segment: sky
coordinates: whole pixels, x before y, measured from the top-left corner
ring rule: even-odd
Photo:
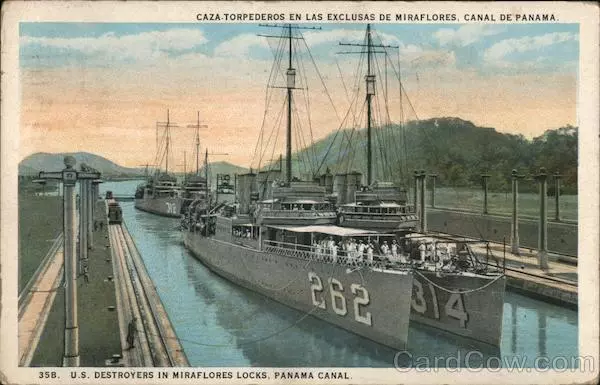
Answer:
[[[166,121],[167,109],[173,123],[170,165],[182,171],[185,151],[187,168],[192,164],[195,130],[188,125],[196,123],[197,113],[204,127],[200,129],[201,147],[215,154],[213,158],[245,166],[256,162],[255,148],[258,138],[270,136],[281,111],[286,91],[284,75],[287,62],[280,65],[269,82],[277,40],[258,35],[280,35],[278,28],[261,28],[257,24],[53,23],[20,24],[21,115],[20,146],[21,159],[35,152],[87,151],[104,156],[124,166],[134,167],[153,162],[156,150],[156,121]],[[541,135],[545,130],[577,123],[576,111],[579,56],[579,26],[575,24],[374,24],[373,38],[376,44],[391,45],[386,56],[376,53],[377,98],[388,95],[390,120],[442,117],[458,117],[486,127],[531,138]],[[324,137],[342,126],[365,126],[359,107],[364,102],[353,102],[353,91],[364,89],[364,74],[356,72],[361,56],[341,53],[361,49],[337,44],[364,41],[365,24],[323,24],[317,29],[301,30],[303,40],[294,39],[294,66],[299,72],[294,99],[297,103],[297,120],[303,131],[293,144],[302,145]],[[283,151],[283,133],[274,133],[274,153]],[[398,81],[391,81],[398,69],[406,94],[400,98]],[[310,105],[310,119],[302,117]]]

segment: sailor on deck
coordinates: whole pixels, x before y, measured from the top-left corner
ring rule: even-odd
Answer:
[[[330,235],[326,243],[327,247],[327,250],[329,254],[333,254],[333,250],[335,245],[335,242],[331,236]]]
[[[334,241],[331,247],[331,251],[333,262],[335,263],[337,262],[338,246]]]
[[[367,261],[370,263],[374,262],[373,261],[373,255],[374,247],[372,243],[370,242],[369,242],[366,247],[367,257]]]
[[[421,262],[423,262],[425,261],[426,253],[426,247],[424,243],[425,242],[420,242],[418,248]]]
[[[387,243],[387,241],[384,241],[382,246],[381,247],[381,251],[383,255],[388,255],[390,251],[389,247]]]
[[[348,245],[348,255],[351,261],[354,261],[356,258],[356,254],[357,246],[354,240],[354,239],[351,238]]]
[[[391,250],[391,254],[388,258],[392,263],[396,263],[400,262],[404,263],[403,258],[399,258],[398,253],[398,245],[395,239],[391,241],[393,242],[392,243],[390,249]]]
[[[359,243],[357,247],[357,259],[362,262],[364,257],[365,247],[365,245],[362,240],[359,240]]]

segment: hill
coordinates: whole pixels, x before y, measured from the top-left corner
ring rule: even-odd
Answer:
[[[471,122],[452,117],[407,122],[403,129],[398,124],[373,129],[373,152],[375,180],[383,179],[406,183],[411,180],[414,169],[438,174],[437,183],[442,186],[480,187],[482,173],[490,174],[490,189],[508,191],[510,187],[510,177],[512,169],[516,169],[528,179],[539,172],[540,167],[545,167],[549,173],[559,172],[562,176],[562,185],[565,191],[577,192],[577,162],[578,128],[570,126],[547,130],[544,134],[531,140],[523,136],[497,132],[494,128],[477,126]],[[302,175],[315,169],[322,163],[318,174],[323,173],[328,166],[333,173],[357,170],[366,175],[366,145],[366,129],[353,132],[349,130],[339,131],[294,154],[293,165],[295,175]],[[523,188],[535,188],[535,183],[524,184]]]
[[[138,176],[143,175],[143,169],[129,168],[121,166],[101,156],[85,152],[77,152],[75,153],[59,153],[55,154],[45,153],[35,153],[22,160],[19,165],[19,175],[25,175],[29,176],[36,175],[41,171],[56,171],[61,170],[65,167],[63,161],[64,157],[68,155],[72,156],[76,159],[77,163],[75,167],[78,168],[80,164],[84,163],[96,169],[106,177],[115,177]]]

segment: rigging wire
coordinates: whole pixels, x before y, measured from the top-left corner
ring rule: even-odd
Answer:
[[[307,117],[310,139],[312,154],[311,169],[311,173],[315,172],[313,164],[317,162],[316,151],[313,132],[312,125],[312,121],[310,111],[310,99],[308,79],[306,68],[304,64],[303,55],[299,55],[300,49],[300,43],[295,40],[297,55],[299,66],[301,77],[304,87],[301,88],[304,98],[306,107]],[[302,148],[307,149],[306,142],[305,142]],[[300,115],[297,111],[298,121],[300,121]]]
[[[269,110],[269,106],[271,105],[271,99],[274,93],[273,89],[271,87],[272,81],[274,83],[273,76],[276,76],[277,70],[280,66],[284,51],[282,47],[283,45],[282,39],[278,39],[278,47],[275,53],[275,58],[271,67],[266,87],[265,94],[265,107],[262,120],[260,133],[256,144],[252,160],[251,161],[251,166],[253,165],[257,155],[262,152],[262,147],[264,139],[264,131],[266,123]],[[259,162],[258,168],[260,168],[260,164]]]

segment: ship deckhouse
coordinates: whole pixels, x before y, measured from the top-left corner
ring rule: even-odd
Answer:
[[[257,225],[274,225],[283,224],[299,226],[304,225],[333,224],[337,221],[337,216],[332,204],[325,199],[325,188],[310,182],[293,182],[288,186],[277,186],[272,189],[272,199],[265,200],[258,202],[258,206],[255,212],[255,217]]]
[[[360,191],[356,191],[354,202],[340,205],[339,212],[339,223],[341,226],[356,227],[377,230],[391,231],[414,230],[418,224],[418,218],[416,214],[414,206],[408,205],[406,201],[406,192],[399,189],[390,182],[375,182],[371,188],[366,188]]]
[[[206,197],[207,185],[206,179],[200,176],[190,176],[187,180],[183,186],[183,197],[186,199],[202,199]]]
[[[136,193],[136,198],[139,199],[145,197],[149,198],[170,197],[174,197],[179,196],[180,192],[179,188],[177,185],[177,181],[175,177],[171,175],[163,173],[158,175],[154,178],[149,178],[145,185],[140,185]]]

